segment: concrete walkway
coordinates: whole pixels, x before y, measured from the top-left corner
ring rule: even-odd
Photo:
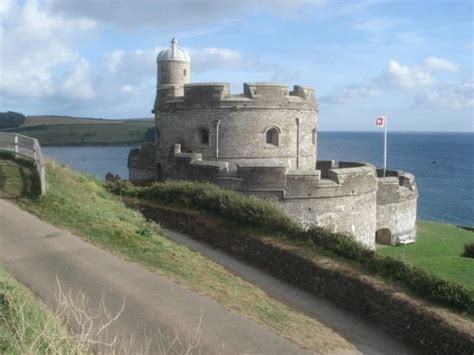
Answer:
[[[47,304],[54,308],[58,299],[57,279],[63,290],[71,291],[74,296],[81,290],[89,300],[89,306],[94,312],[100,308],[100,300],[104,298],[108,311],[112,314],[118,313],[125,301],[125,307],[117,321],[108,328],[109,335],[121,335],[127,337],[134,332],[134,345],[126,351],[133,354],[142,349],[146,341],[152,341],[151,349],[153,353],[181,353],[191,345],[199,343],[199,347],[191,353],[216,354],[302,354],[308,353],[268,330],[237,314],[227,311],[215,302],[176,285],[168,279],[146,270],[139,266],[121,259],[80,239],[66,231],[58,229],[23,211],[10,202],[0,199],[0,264],[10,272],[19,281],[27,286]],[[174,342],[171,350],[167,346],[179,337],[179,342]]]

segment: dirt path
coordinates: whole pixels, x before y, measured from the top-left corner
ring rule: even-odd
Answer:
[[[174,343],[172,350],[179,354],[191,344],[196,344],[195,336],[198,335],[199,348],[192,353],[215,354],[303,354],[308,352],[299,348],[287,340],[237,314],[225,310],[216,302],[178,286],[166,278],[146,270],[139,266],[121,259],[80,239],[66,231],[54,227],[23,211],[9,202],[0,199],[0,264],[8,270],[17,280],[26,285],[46,303],[54,309],[58,299],[57,279],[63,290],[70,290],[74,296],[81,290],[90,301],[89,306],[93,312],[100,309],[100,301],[104,298],[108,311],[112,314],[118,313],[125,301],[125,307],[122,314],[112,326],[108,328],[109,335],[122,335],[128,339],[129,334],[134,333],[134,346],[126,352],[134,353],[143,348],[146,341],[153,341],[152,349],[154,353],[159,353],[159,346],[166,347],[178,336],[180,341]]]

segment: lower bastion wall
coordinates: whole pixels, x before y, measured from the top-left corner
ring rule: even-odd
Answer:
[[[169,178],[211,182],[223,187],[232,189],[243,193],[272,201],[303,227],[314,225],[325,227],[338,232],[347,232],[369,248],[375,249],[377,176],[375,168],[368,164],[342,162],[325,172],[327,178],[321,178],[321,170],[290,171],[285,164],[273,164],[266,162],[238,164],[236,172],[229,171],[228,162],[202,161],[202,154],[192,153],[181,153],[180,146],[176,144],[173,158],[169,160]]]
[[[378,243],[391,245],[402,244],[415,241],[416,235],[417,200],[418,196],[418,191],[414,176],[407,172],[392,170],[387,170],[386,177],[383,177],[383,171],[378,169],[377,210],[377,229],[376,238]]]

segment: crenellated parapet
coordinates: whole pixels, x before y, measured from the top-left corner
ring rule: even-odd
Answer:
[[[229,171],[227,162],[203,160],[201,154],[180,152],[181,147],[177,143],[174,150],[174,156],[169,159],[169,178],[211,182],[220,186],[258,197],[273,200],[293,218],[303,226],[318,225],[330,228],[340,232],[352,233],[359,241],[372,248],[375,246],[376,208],[377,175],[376,170],[372,165],[365,163],[341,162],[332,166],[327,172],[327,178],[322,178],[321,170],[292,170],[283,164],[267,162],[250,162],[238,164],[236,171]]]
[[[308,88],[296,85],[291,92],[287,85],[271,83],[243,83],[243,94],[235,95],[230,95],[230,88],[228,83],[195,83],[182,86],[161,85],[157,89],[157,98],[155,102],[155,111],[166,110],[175,110],[197,108],[215,108],[217,107],[239,109],[252,108],[265,108],[302,109],[317,110],[317,105],[314,89]]]

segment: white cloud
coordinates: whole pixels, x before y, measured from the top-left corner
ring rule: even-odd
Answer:
[[[431,85],[435,82],[434,78],[427,72],[415,67],[410,68],[410,67],[402,65],[395,60],[391,60],[383,73],[375,82],[392,89],[411,90]]]
[[[430,57],[426,59],[425,58],[424,65],[428,70],[437,71],[455,72],[459,69],[458,65],[447,60],[442,58],[432,57]]]
[[[453,109],[463,109],[474,108],[474,81],[473,80],[456,83],[448,83],[444,85],[441,85],[433,89],[417,94],[415,98],[415,106],[428,106],[443,107]]]
[[[238,51],[227,48],[219,48],[209,47],[211,48],[197,49],[190,48],[188,49],[192,62],[192,71],[200,73],[217,68],[230,67],[238,68],[246,65],[243,55]]]
[[[398,21],[392,18],[384,17],[365,17],[356,19],[355,28],[357,29],[370,32],[383,32],[393,28],[397,25]]]
[[[92,74],[90,64],[84,59],[80,59],[74,66],[70,71],[65,74],[64,78],[60,82],[58,86],[58,93],[70,99],[89,99],[95,96],[91,81]]]
[[[78,1],[74,0],[50,0],[51,10],[61,15],[73,17],[82,16],[103,23],[113,24],[122,27],[134,28],[144,26],[151,26],[174,31],[208,24],[212,21],[229,18],[234,18],[244,13],[259,11],[272,13],[281,16],[285,16],[293,12],[302,10],[306,11],[323,6],[327,2],[323,0],[238,0],[201,0],[197,1],[183,0],[162,0],[158,1],[142,0],[133,1],[125,0]]]
[[[321,97],[319,101],[322,103],[335,104],[339,104],[344,103],[351,100],[356,100],[380,95],[380,90],[376,88],[376,86],[371,83],[364,85],[352,85],[348,87],[344,88],[339,92]]]
[[[87,86],[83,81],[78,87],[74,87],[73,83],[79,84],[79,76],[83,74],[87,65],[71,47],[75,40],[80,34],[94,30],[95,26],[92,20],[84,19],[65,20],[51,15],[37,1],[29,0],[21,5],[10,2],[3,3],[0,12],[1,43],[0,60],[0,95],[8,97],[48,97],[58,94],[58,90],[62,88],[74,97],[86,97],[92,95]]]
[[[455,82],[438,82],[426,69],[436,70],[453,71],[458,67],[449,61],[440,58],[430,57],[425,60],[422,66],[417,66],[411,67],[401,64],[395,60],[391,60],[381,74],[366,83],[351,85],[337,92],[321,97],[320,102],[327,104],[339,104],[364,98],[386,94],[393,92],[403,93],[412,97],[414,106],[420,106],[443,107],[453,109],[461,109],[474,107],[474,81]]]

